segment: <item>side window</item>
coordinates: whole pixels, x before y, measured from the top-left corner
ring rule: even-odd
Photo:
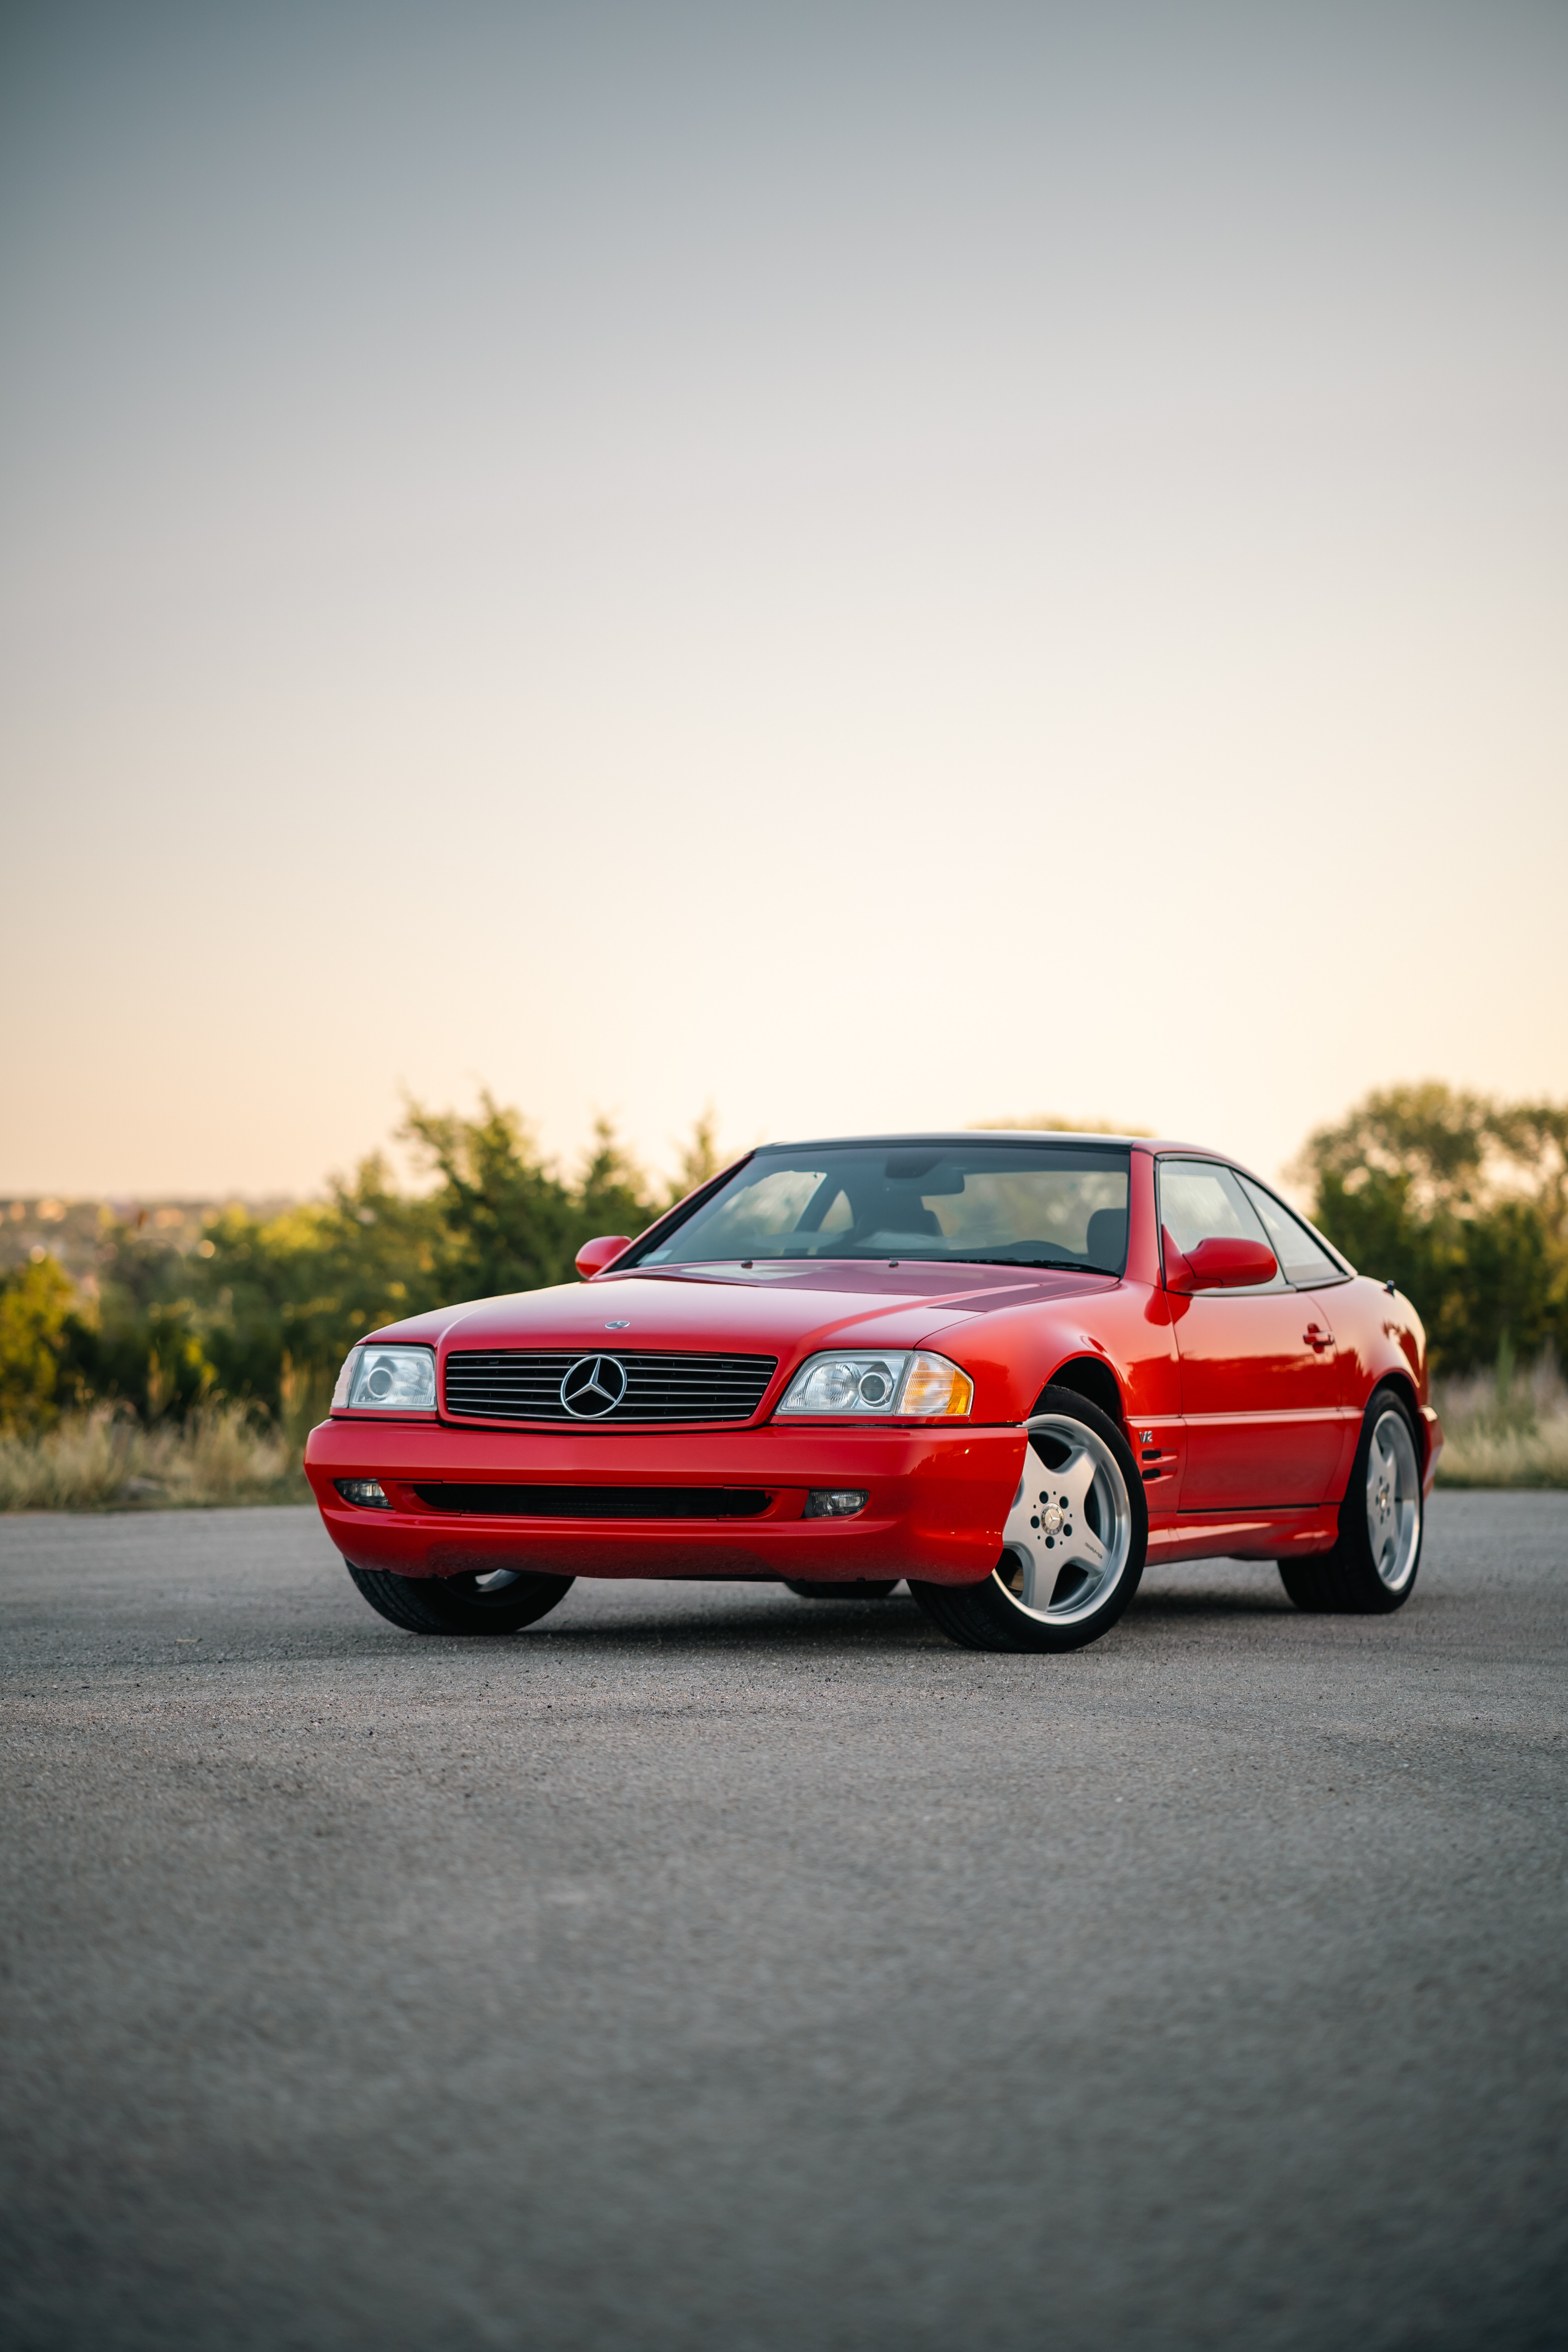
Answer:
[[[1159,1163],[1159,1195],[1162,1229],[1184,1255],[1208,1238],[1243,1238],[1262,1243],[1279,1255],[1234,1171],[1215,1162],[1163,1159]],[[1279,1290],[1288,1286],[1283,1273],[1278,1273],[1268,1284],[1256,1286],[1261,1290]]]
[[[1345,1279],[1345,1271],[1292,1213],[1249,1179],[1242,1177],[1239,1181],[1248,1199],[1256,1208],[1288,1280],[1297,1287],[1311,1287]]]

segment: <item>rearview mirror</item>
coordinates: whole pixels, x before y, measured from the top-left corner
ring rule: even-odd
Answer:
[[[1205,1239],[1185,1255],[1176,1248],[1168,1231],[1163,1234],[1167,1290],[1184,1294],[1224,1287],[1249,1287],[1273,1281],[1279,1270],[1276,1256],[1267,1244],[1243,1237],[1215,1236]]]
[[[584,1280],[590,1279],[613,1262],[630,1245],[630,1236],[601,1236],[588,1240],[578,1251],[574,1261],[577,1273]]]

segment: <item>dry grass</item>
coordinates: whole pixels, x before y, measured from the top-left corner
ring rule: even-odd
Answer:
[[[0,1510],[86,1510],[136,1507],[180,1507],[306,1501],[310,1494],[300,1467],[300,1450],[288,1433],[237,1405],[218,1405],[195,1413],[183,1424],[164,1423],[147,1429],[133,1417],[103,1407],[68,1416],[42,1435],[0,1434]]]
[[[1568,1487],[1568,1391],[1554,1358],[1546,1354],[1529,1371],[1516,1371],[1505,1350],[1496,1370],[1435,1385],[1434,1401],[1443,1423],[1447,1443],[1437,1465],[1436,1484],[1451,1487]]]

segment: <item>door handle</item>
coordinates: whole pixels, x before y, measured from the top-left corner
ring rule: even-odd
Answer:
[[[1319,1324],[1310,1324],[1303,1335],[1304,1341],[1319,1353],[1334,1345],[1332,1334]]]

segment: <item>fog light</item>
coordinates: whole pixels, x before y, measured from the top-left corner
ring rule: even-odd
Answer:
[[[822,1489],[809,1491],[803,1516],[839,1517],[855,1515],[864,1508],[868,1499],[868,1492],[862,1490],[844,1489]]]
[[[380,1482],[369,1479],[338,1479],[334,1483],[337,1493],[347,1502],[357,1507],[391,1510],[393,1507]]]

